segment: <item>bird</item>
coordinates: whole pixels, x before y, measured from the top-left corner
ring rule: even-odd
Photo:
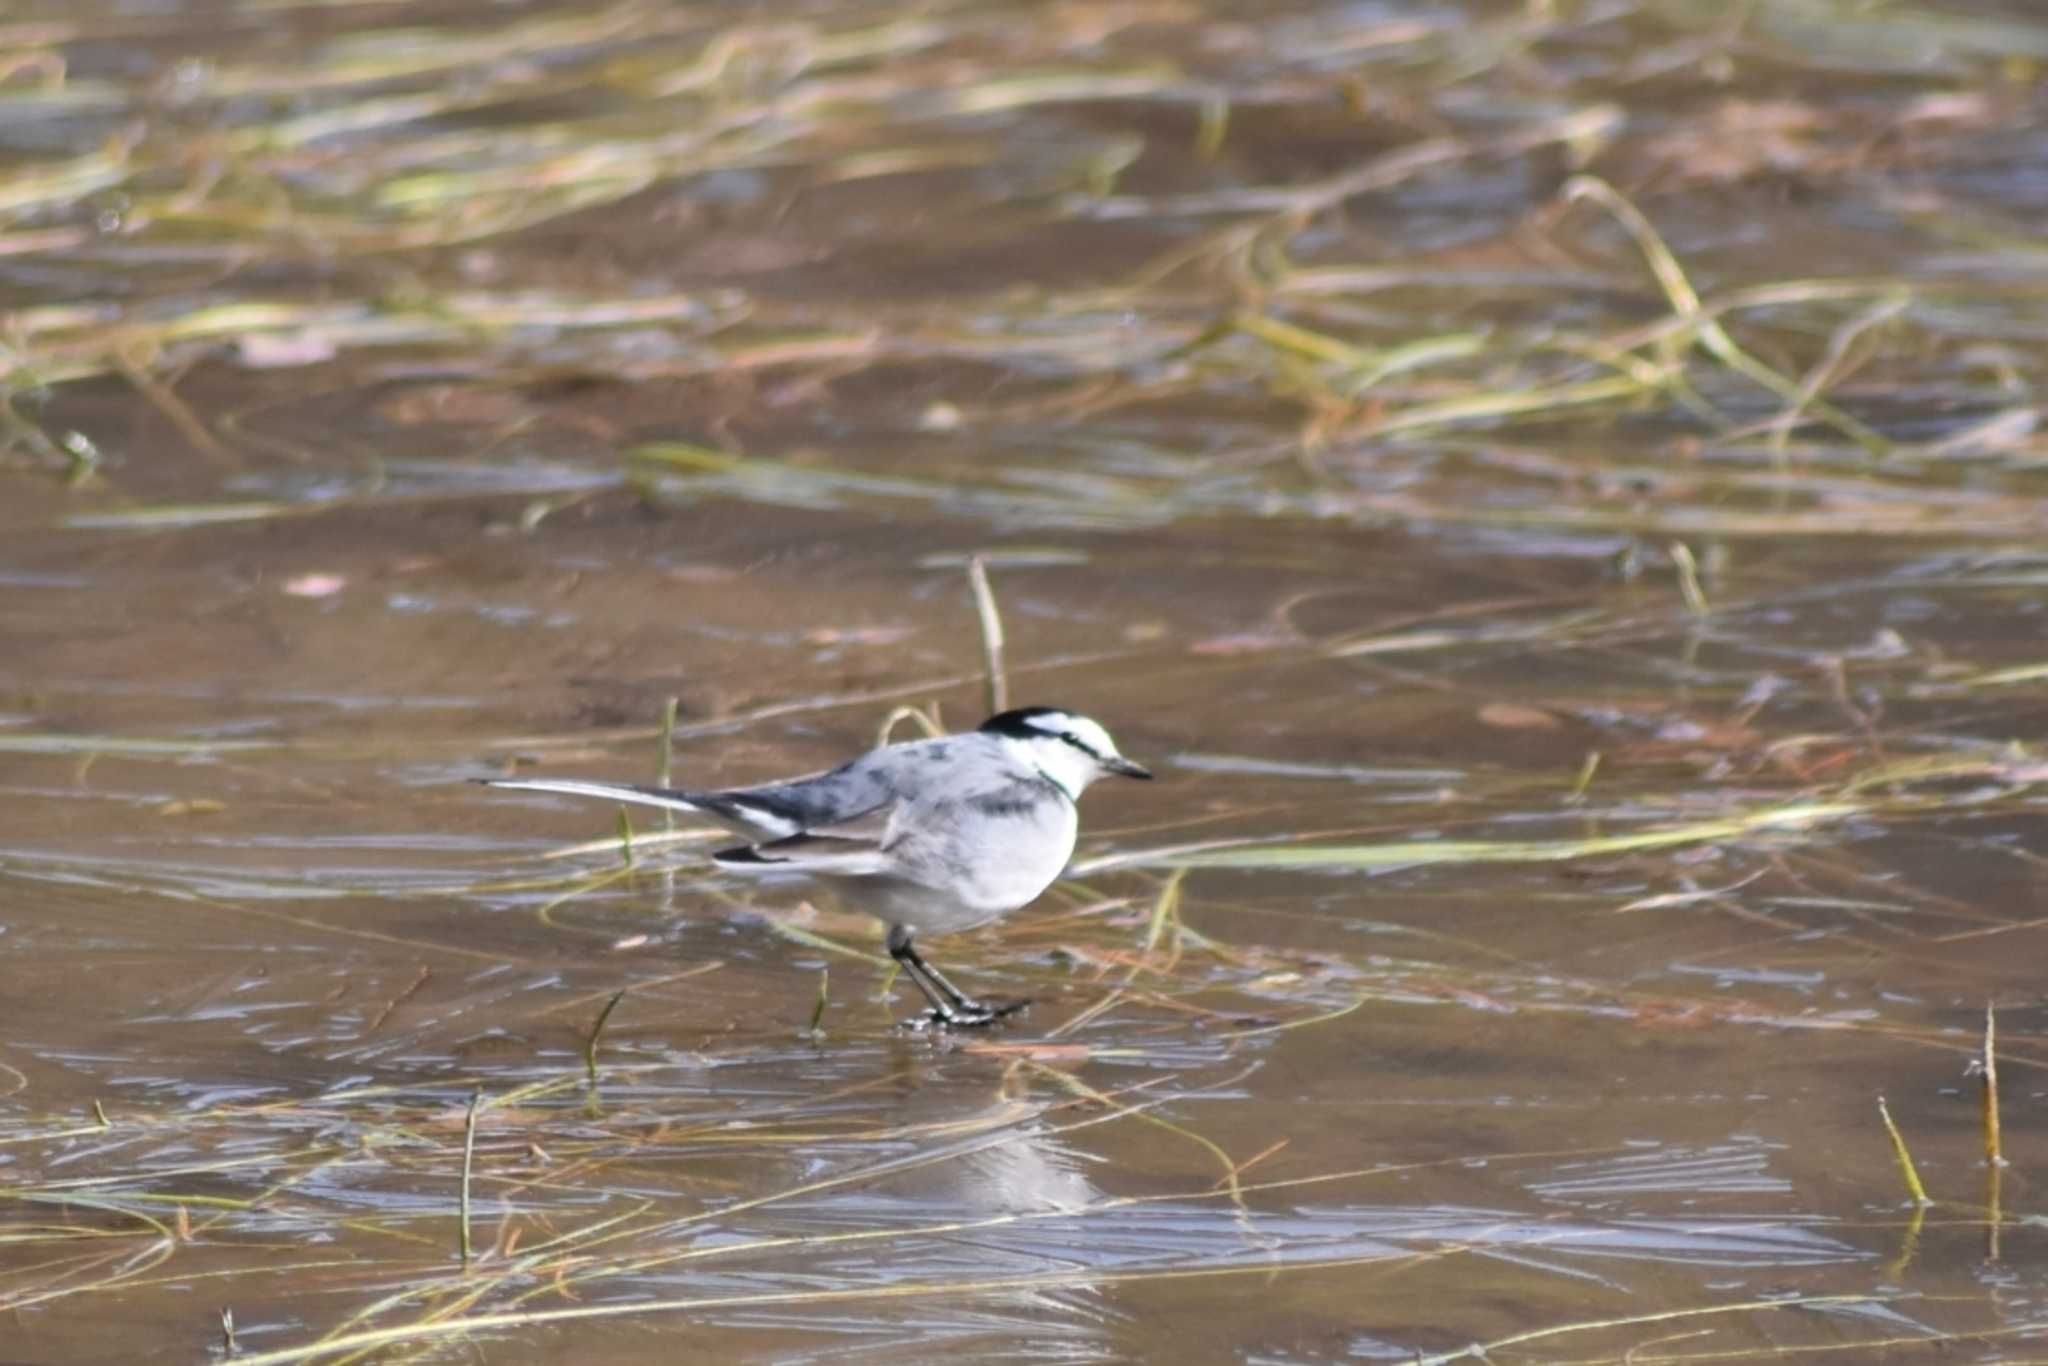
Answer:
[[[939,1028],[974,1028],[991,1024],[1027,1004],[991,1005],[960,992],[917,951],[916,935],[953,933],[988,924],[1034,901],[1066,869],[1078,835],[1077,801],[1088,786],[1105,775],[1150,780],[1152,772],[1122,755],[1102,724],[1062,707],[1030,706],[996,713],[971,732],[884,745],[828,771],[737,789],[707,790],[537,777],[476,779],[485,786],[607,799],[697,813],[747,841],[712,855],[717,864],[741,875],[802,874],[837,891],[843,900],[884,922],[886,949],[931,1007],[909,1024]]]

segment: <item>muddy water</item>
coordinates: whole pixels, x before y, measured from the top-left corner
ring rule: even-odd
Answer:
[[[1446,1360],[1488,1342],[1495,1361],[2024,1359],[2043,1321],[2042,1088],[2041,586],[2039,255],[2006,251],[1988,222],[2025,222],[2046,164],[2024,6],[1801,27],[1799,6],[1764,4],[1741,33],[1675,7],[1566,15],[1411,7],[1013,9],[931,17],[821,56],[849,16],[766,31],[737,14],[226,11],[217,33],[110,9],[0,33],[66,59],[65,83],[12,91],[15,174],[140,133],[129,181],[12,210],[0,279],[18,311],[80,305],[145,340],[55,332],[34,363],[99,357],[62,384],[14,383],[25,423],[0,478],[0,1358],[37,1362],[179,1360],[242,1358],[548,1361]],[[988,555],[1016,699],[1085,709],[1164,779],[1092,790],[1074,874],[1027,914],[929,947],[973,991],[1034,1004],[987,1036],[910,1034],[873,926],[803,889],[737,884],[638,817],[629,860],[613,810],[469,786],[504,771],[649,779],[668,698],[679,781],[734,784],[835,762],[906,704],[970,726],[984,709],[980,637],[961,564]],[[1559,205],[1563,144],[1478,143],[1568,113],[1620,107],[1627,122],[1589,167],[1635,193],[1703,288],[1807,291],[1744,319],[1743,343],[1883,436],[1879,454],[1842,425],[1769,436],[1787,401],[1709,361],[1626,404],[1398,431],[1384,417],[1531,381],[1519,358],[1545,328],[1628,346],[1669,307],[1611,219]],[[1323,353],[1200,340],[1234,314],[1269,316],[1366,349],[1475,335],[1498,356],[1348,390]],[[434,161],[525,178],[520,221],[485,191],[395,241],[389,188]],[[344,82],[343,35],[404,24],[395,51],[508,25],[510,47]],[[629,149],[634,184],[553,206],[535,145]],[[1434,137],[1467,146],[1298,214],[1269,200]],[[695,164],[663,138],[765,99],[759,142]],[[1995,1002],[2006,1168],[1986,1166],[1974,1058]],[[339,110],[366,128],[278,155],[222,138]],[[736,47],[723,104],[661,104],[721,34]],[[1877,293],[1828,310],[1813,279],[1889,277],[1910,308],[1858,322]],[[179,338],[147,328],[252,299],[300,313]],[[365,115],[377,96],[477,94],[393,129]],[[1876,1107],[1883,1095],[1935,1204],[1914,1214]],[[1286,278],[1222,239],[1252,225],[1293,259]],[[81,479],[59,468],[72,432],[100,453]],[[306,216],[290,233],[240,211],[262,201]]]

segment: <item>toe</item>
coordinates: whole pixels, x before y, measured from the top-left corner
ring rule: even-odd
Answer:
[[[962,1006],[946,1009],[932,1008],[904,1022],[906,1027],[919,1030],[958,1029],[972,1029],[985,1028],[1006,1017],[1027,1003],[1021,1002],[994,1008],[977,1002],[965,1002]]]

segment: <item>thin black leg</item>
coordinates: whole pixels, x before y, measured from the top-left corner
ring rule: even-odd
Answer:
[[[911,948],[909,952],[910,960],[938,989],[948,1002],[956,1008],[971,1007],[978,1004],[959,991],[939,970]]]
[[[970,1003],[965,997],[931,970],[929,966],[914,949],[910,932],[892,924],[888,932],[886,943],[891,956],[927,999],[935,1014],[948,1015],[958,1012]]]
[[[932,1008],[917,1023],[955,1027],[982,1027],[1023,1007],[1025,1001],[994,1008],[964,995],[918,954],[913,945],[913,932],[904,926],[891,924],[885,942],[890,955],[925,996]]]

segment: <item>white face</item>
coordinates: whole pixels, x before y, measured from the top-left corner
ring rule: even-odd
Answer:
[[[1027,751],[1028,761],[1073,796],[1104,774],[1117,773],[1134,777],[1150,777],[1144,768],[1123,759],[1108,732],[1092,719],[1057,710],[1029,718],[1028,726],[1043,733],[1043,737],[1013,741]]]

